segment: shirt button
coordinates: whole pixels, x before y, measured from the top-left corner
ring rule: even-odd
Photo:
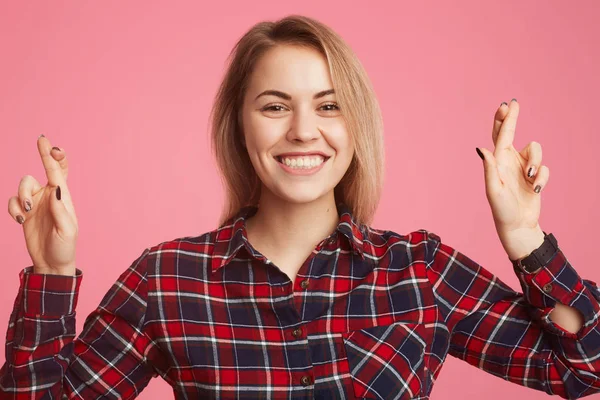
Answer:
[[[549,283],[543,286],[543,291],[547,293],[551,292],[552,290],[552,285]]]
[[[303,280],[300,284],[301,288],[306,289],[308,287],[309,283],[309,281],[307,280]]]
[[[300,328],[295,329],[292,333],[292,335],[296,338],[300,337],[302,334],[302,329]]]
[[[311,384],[311,380],[310,376],[306,375],[301,378],[301,382],[303,386],[309,386]]]

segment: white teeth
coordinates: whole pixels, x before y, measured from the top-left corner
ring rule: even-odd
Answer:
[[[308,169],[316,167],[324,162],[324,158],[321,156],[314,156],[310,157],[290,157],[280,158],[282,163],[283,163],[289,167],[299,169]]]

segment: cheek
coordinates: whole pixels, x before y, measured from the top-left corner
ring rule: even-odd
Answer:
[[[339,157],[345,157],[349,156],[353,153],[354,147],[352,140],[349,134],[344,127],[338,127],[337,129],[333,129],[330,131],[328,131],[326,138],[332,148],[337,152]]]
[[[253,143],[253,148],[257,151],[262,151],[273,146],[281,137],[281,133],[285,129],[279,124],[264,118],[251,118],[245,130],[246,141]]]

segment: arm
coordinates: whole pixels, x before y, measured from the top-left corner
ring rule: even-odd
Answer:
[[[516,237],[513,236],[507,245],[503,241],[503,246],[507,253],[510,260],[522,259],[528,256],[535,250],[540,248],[544,242],[545,235],[538,223],[537,227],[531,230],[522,230],[522,233]],[[583,317],[579,311],[575,308],[556,302],[554,308],[550,313],[549,318],[557,325],[571,333],[577,333],[581,328],[583,324]],[[520,278],[526,278],[528,274],[523,274],[522,271],[514,270]],[[502,234],[500,238],[502,242]]]
[[[440,236],[427,231],[428,270],[429,279],[434,286],[437,303],[451,333],[450,354],[492,374],[511,382],[565,398],[574,399],[600,392],[600,328],[598,324],[600,292],[594,282],[581,279],[560,249],[549,263],[536,274],[526,275],[515,269],[524,293],[516,292],[478,264],[453,248],[441,242]],[[556,324],[550,316],[557,309],[557,303],[576,309],[583,319],[583,323],[578,331],[573,333]]]
[[[150,365],[149,355],[154,354],[154,347],[145,330],[145,321],[147,290],[146,267],[149,250],[145,250],[120,277],[104,297],[99,307],[86,318],[82,333],[75,340],[75,312],[82,275],[79,269],[74,277],[32,273],[32,267],[27,268],[20,273],[20,287],[9,322],[6,345],[6,361],[0,372],[0,392],[16,399],[60,398],[65,395],[69,398],[97,398],[110,393],[115,398],[131,399],[138,395],[156,373]]]

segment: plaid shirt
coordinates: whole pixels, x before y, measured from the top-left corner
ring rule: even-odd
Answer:
[[[247,206],[220,228],[196,237],[183,237],[148,248],[125,270],[87,319],[82,333],[75,338],[75,311],[82,275],[79,269],[74,277],[34,274],[29,266],[20,273],[21,284],[8,327],[5,364],[0,371],[2,398],[30,399],[39,398],[134,398],[158,374],[172,386],[176,399],[409,399],[427,399],[448,353],[509,382],[572,399],[600,392],[600,292],[594,282],[580,278],[560,250],[536,275],[517,272],[524,293],[516,292],[478,264],[445,243],[436,234],[422,229],[403,235],[391,231],[356,225],[347,206],[338,204],[339,224],[332,234],[319,243],[301,267],[294,283],[246,240],[245,220],[257,210]],[[576,308],[584,317],[584,326],[574,335],[548,319],[556,301]]]

